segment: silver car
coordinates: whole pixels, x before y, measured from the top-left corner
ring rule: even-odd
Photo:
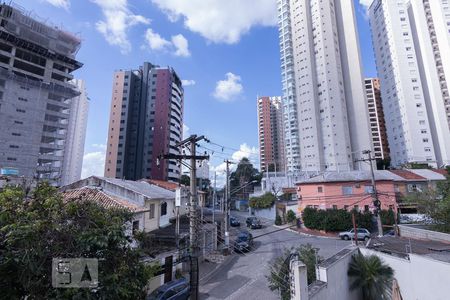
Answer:
[[[358,240],[364,240],[366,241],[370,239],[370,233],[367,229],[363,228],[358,228],[357,231],[357,236]],[[354,229],[351,229],[351,230],[344,232],[339,233],[339,237],[344,240],[347,240],[354,239],[355,236]]]

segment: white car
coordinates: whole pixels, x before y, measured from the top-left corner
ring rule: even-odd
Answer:
[[[357,236],[358,240],[364,240],[366,241],[370,239],[370,233],[367,229],[363,228],[358,228],[357,231]],[[351,230],[344,232],[339,233],[339,237],[344,240],[347,240],[354,239],[355,236],[354,229],[351,229]]]

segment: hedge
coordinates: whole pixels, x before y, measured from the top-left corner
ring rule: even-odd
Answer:
[[[352,219],[352,213],[344,209],[330,209],[324,210],[312,208],[305,208],[302,214],[303,224],[308,228],[318,230],[323,230],[329,232],[344,231],[353,228]],[[355,212],[356,216],[356,222],[358,227],[365,228],[369,230],[372,228],[372,217],[373,215],[369,212]]]

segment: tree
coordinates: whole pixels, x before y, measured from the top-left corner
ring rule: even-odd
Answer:
[[[269,283],[269,288],[273,291],[279,291],[282,300],[287,300],[291,299],[290,288],[290,280],[289,276],[290,272],[290,260],[297,256],[299,260],[305,264],[307,268],[307,276],[308,284],[310,284],[316,280],[316,262],[320,263],[323,259],[319,256],[315,257],[318,249],[313,247],[311,244],[301,245],[295,248],[288,248],[283,250],[283,255],[278,257],[271,263],[269,265],[270,274],[266,277]]]
[[[7,188],[0,192],[0,299],[9,299],[142,299],[144,295],[144,288],[156,269],[141,262],[141,248],[130,248],[131,237],[126,234],[125,227],[132,219],[132,214],[128,211],[117,209],[107,209],[91,201],[77,201],[65,202],[55,188],[45,183],[39,183],[35,190],[27,198],[21,188]],[[51,285],[52,258],[97,258],[99,262],[99,287],[95,289],[54,289]]]
[[[180,180],[181,181],[179,181],[181,185],[188,186],[190,186],[190,177],[187,175],[183,174],[182,176],[181,174]]]
[[[276,215],[275,221],[275,225],[280,226],[278,225],[282,225],[282,220],[280,216],[278,215]]]
[[[291,210],[290,209],[287,213],[286,218],[287,222],[290,223],[294,222],[297,218],[295,213]]]
[[[362,291],[363,299],[368,300],[378,300],[391,299],[392,285],[394,276],[394,272],[392,268],[382,262],[378,256],[373,255],[366,257],[360,253],[354,255],[349,265],[348,275],[352,280],[350,287],[351,290],[359,289]]]
[[[270,208],[274,205],[276,198],[272,193],[268,192],[265,193],[265,194],[259,197],[254,197],[250,198],[249,202],[249,206],[252,208],[261,209]]]
[[[261,181],[262,176],[257,169],[253,167],[253,165],[248,158],[244,157],[240,161],[237,166],[236,170],[230,174],[230,191],[237,191],[233,194],[244,198],[253,191],[253,186]],[[241,189],[238,188],[252,181],[256,181],[256,183],[247,186]]]
[[[432,228],[436,230],[448,233],[450,233],[450,166],[446,169],[449,173],[446,181],[440,182],[437,184],[436,188],[431,188],[422,192],[417,192],[407,197],[406,201],[417,205],[417,208],[419,212],[424,214],[433,220]]]

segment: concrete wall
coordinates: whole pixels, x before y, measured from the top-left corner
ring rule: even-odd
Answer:
[[[276,214],[276,208],[274,205],[273,207],[266,209],[257,209],[249,208],[250,210],[250,214],[254,216],[268,219],[273,220],[275,220]]]
[[[450,234],[447,234],[439,232],[423,229],[417,227],[413,225],[399,225],[400,233],[402,237],[417,239],[424,239],[442,242],[450,243]]]
[[[339,259],[334,263],[327,266],[319,266],[316,278],[321,281],[326,282],[326,285],[320,289],[314,294],[310,294],[309,300],[322,300],[337,299],[356,300],[361,299],[360,291],[356,290],[352,291],[349,290],[350,282],[348,275],[347,277],[347,272],[349,264],[353,255],[357,253],[357,249],[355,249]]]
[[[409,254],[410,260],[400,258],[365,248],[359,248],[364,255],[377,255],[395,271],[394,275],[398,282],[403,300],[442,300],[449,299],[450,291],[449,279],[450,269],[450,264],[442,261],[434,260],[424,256]]]

